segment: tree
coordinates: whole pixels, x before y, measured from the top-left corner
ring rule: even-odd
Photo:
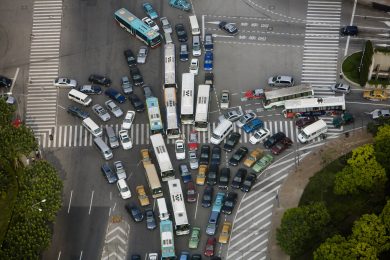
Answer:
[[[389,157],[390,151],[390,125],[385,125],[380,127],[379,128],[377,134],[374,139],[374,143],[375,155],[378,162],[384,167],[386,171],[388,176],[390,176],[390,155]]]
[[[385,206],[382,211],[380,216],[382,220],[382,222],[385,226],[387,231],[387,234],[390,234],[390,200],[388,200]]]
[[[283,216],[280,228],[277,229],[276,238],[280,246],[285,252],[291,256],[298,256],[314,245],[326,224],[328,224],[330,220],[330,216],[327,211],[325,205],[321,202],[317,202],[309,205],[296,208],[288,209]]]
[[[352,151],[352,157],[347,162],[347,166],[345,166],[341,172],[337,173],[335,177],[334,192],[339,195],[356,194],[362,191],[368,192],[379,191],[383,191],[387,180],[386,174],[384,169],[376,160],[373,146],[369,144],[357,148]]]
[[[340,235],[336,235],[330,238],[329,238],[317,248],[314,252],[314,260],[337,260],[341,259],[348,260],[353,260],[357,259],[357,256],[352,249],[353,244]]]
[[[0,127],[3,127],[11,124],[14,111],[15,111],[15,107],[7,104],[4,99],[0,99]]]

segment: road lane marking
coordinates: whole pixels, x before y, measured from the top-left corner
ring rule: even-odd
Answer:
[[[61,251],[60,250],[58,256],[57,260],[60,260],[61,255]]]
[[[73,190],[71,190],[70,199],[69,200],[68,209],[67,213],[69,214],[71,204],[72,198]]]
[[[89,214],[90,216],[91,210],[91,209],[93,201],[94,194],[94,190],[93,189],[91,196],[90,204],[89,209],[88,215]]]
[[[196,205],[194,219],[196,220],[197,213],[199,200],[199,194],[198,192],[197,197]]]
[[[80,255],[79,260],[81,260],[83,255],[83,251],[81,251]]]

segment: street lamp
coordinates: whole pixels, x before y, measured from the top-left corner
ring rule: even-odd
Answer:
[[[45,203],[46,201],[46,199],[42,199],[42,200],[32,205],[31,207],[34,208],[38,209],[39,212],[42,212],[42,209],[38,207],[35,206],[41,203]]]

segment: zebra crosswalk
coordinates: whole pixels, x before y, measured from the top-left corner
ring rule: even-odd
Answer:
[[[43,148],[80,147],[92,146],[93,136],[81,125],[58,125],[49,131],[53,138],[49,138],[49,134],[43,133],[40,139],[40,144]],[[264,121],[264,127],[268,129],[273,133],[281,131],[293,140],[297,141],[298,128],[295,125],[293,121]],[[129,134],[132,139],[134,145],[149,145],[149,124],[134,124],[129,131]],[[210,124],[207,132],[199,132],[199,143],[209,143],[212,131],[219,123],[215,122]],[[331,139],[333,135],[337,135],[343,129],[335,129],[332,125],[332,117],[327,118],[323,118],[327,123],[329,127],[329,136]],[[241,134],[241,143],[249,143],[250,134],[245,133],[241,128],[237,128],[235,124],[233,129]],[[182,136],[187,136],[194,126],[191,125],[183,125],[181,130],[182,132]],[[111,125],[117,133],[119,132],[121,125],[116,123],[115,125]],[[171,139],[167,139],[167,144],[174,144],[175,140]],[[104,133],[103,140],[107,142],[107,137]],[[104,128],[104,124],[100,127]]]
[[[302,83],[311,83],[315,91],[315,96],[326,96],[333,95],[333,92],[328,88],[333,84],[335,84],[338,76],[337,72],[339,45],[339,34],[341,14],[341,0],[329,0],[325,1],[317,0],[309,0],[308,5],[306,22],[304,48],[302,68]]]

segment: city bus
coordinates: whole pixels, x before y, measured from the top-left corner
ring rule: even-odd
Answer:
[[[161,250],[161,260],[175,260],[176,258],[174,244],[174,237],[172,223],[170,220],[164,220],[160,222],[160,230]]]
[[[160,45],[162,40],[160,34],[153,29],[147,25],[133,14],[126,9],[125,8],[121,8],[114,13],[115,19],[118,23],[120,27],[124,29],[131,34],[152,48],[156,48]]]
[[[264,108],[267,109],[274,108],[282,106],[284,106],[285,101],[294,99],[310,97],[314,96],[314,91],[310,84],[304,84],[300,85],[291,87],[278,89],[276,90],[268,91],[264,93],[265,97],[263,103]]]
[[[149,97],[146,99],[147,113],[148,111],[149,126],[151,134],[162,133],[163,133],[163,124],[161,119],[161,115],[159,105],[158,98],[156,97]]]
[[[166,86],[163,91],[164,91],[165,116],[165,129],[166,135],[168,139],[172,139],[179,138],[181,133],[180,129],[180,125],[178,115],[177,107],[176,88],[174,87],[168,87]]]
[[[176,235],[182,235],[189,234],[190,230],[190,227],[187,216],[185,204],[181,186],[180,181],[179,179],[168,180],[168,184],[170,196],[173,212],[174,220],[174,224]]]
[[[162,181],[167,181],[175,178],[175,174],[173,168],[164,140],[161,134],[155,134],[150,136],[151,143],[153,147],[154,151],[160,170]]]
[[[193,124],[194,122],[194,74],[192,73],[183,73],[182,75],[181,96],[181,104],[180,115],[181,123],[184,124]]]
[[[148,163],[149,164],[144,164],[145,171],[145,175],[153,198],[158,198],[163,196],[163,193],[161,184],[157,174],[157,172],[154,164]]]
[[[329,115],[338,114],[342,113],[346,108],[344,95],[340,96],[331,97],[313,98],[309,98],[290,100],[286,100],[284,105],[285,109],[283,111],[283,115],[287,118],[301,117],[312,116]]]
[[[164,84],[176,84],[175,67],[175,46],[173,43],[169,43],[164,45]]]
[[[199,85],[198,88],[198,92],[196,100],[196,104],[195,123],[194,123],[196,131],[207,131],[208,129],[208,117],[209,111],[210,89],[210,85]]]

